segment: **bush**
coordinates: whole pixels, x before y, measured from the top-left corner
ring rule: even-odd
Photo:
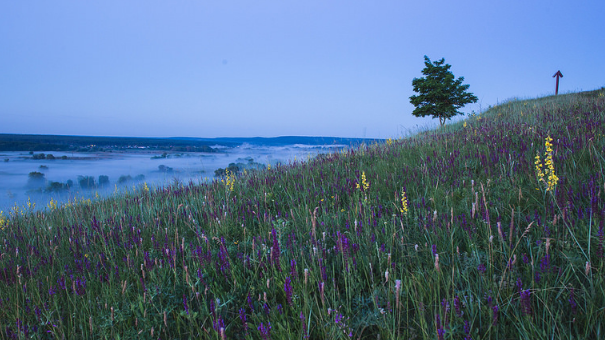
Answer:
[[[119,184],[125,184],[131,181],[132,179],[133,178],[129,175],[123,175],[121,176],[120,176],[117,182]]]
[[[66,191],[69,189],[69,186],[66,184],[58,182],[51,181],[50,183],[45,190],[45,192],[52,193],[57,193],[61,192]]]
[[[83,190],[87,190],[94,189],[96,186],[94,177],[90,176],[78,176],[78,182],[80,186]]]
[[[31,188],[41,187],[44,185],[45,181],[45,176],[44,174],[40,172],[34,171],[35,172],[30,172],[28,176],[28,187]]]
[[[100,175],[98,179],[98,183],[99,187],[104,187],[109,185],[109,177],[105,175]]]
[[[172,173],[174,168],[170,167],[163,165],[159,165],[158,168],[159,171],[161,172],[168,173]]]

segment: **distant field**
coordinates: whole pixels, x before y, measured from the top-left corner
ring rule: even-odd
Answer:
[[[440,129],[382,143],[364,143],[355,148],[234,175],[228,172],[224,178],[201,184],[180,184],[155,190],[147,187],[99,201],[79,201],[38,211],[25,207],[0,216],[0,313],[0,338],[75,338],[338,339],[601,339],[605,330],[605,232],[605,88],[593,91],[527,100],[513,100]]]

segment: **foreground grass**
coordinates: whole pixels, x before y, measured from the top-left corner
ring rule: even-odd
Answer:
[[[403,139],[328,155],[202,185],[179,185],[40,211],[14,211],[0,221],[0,338],[180,338],[241,339],[436,338],[440,339],[599,338],[605,333],[604,231],[605,101],[603,89],[591,92],[509,102],[458,124]],[[550,135],[552,147],[544,145]]]

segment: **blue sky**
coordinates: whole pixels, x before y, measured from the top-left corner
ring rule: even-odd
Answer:
[[[395,137],[438,122],[411,116],[412,78],[421,76],[424,54],[433,60],[445,58],[455,76],[462,76],[480,102],[466,106],[462,111],[480,110],[512,97],[529,98],[554,93],[555,81],[551,75],[561,69],[560,92],[591,90],[605,86],[605,1],[540,1],[464,1],[370,1],[344,0],[266,1],[201,0],[195,1],[71,1],[55,0],[51,1],[4,1],[0,3],[0,133],[124,136],[188,136],[193,137],[297,135],[384,138]]]

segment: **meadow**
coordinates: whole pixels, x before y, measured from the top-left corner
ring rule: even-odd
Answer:
[[[97,201],[83,201],[37,209],[25,206],[0,215],[0,339],[150,338],[259,339],[568,339],[603,338],[605,331],[604,225],[605,221],[605,89],[529,100],[515,99],[436,130],[281,165],[200,184],[179,184],[155,188],[144,186],[136,191]]]

